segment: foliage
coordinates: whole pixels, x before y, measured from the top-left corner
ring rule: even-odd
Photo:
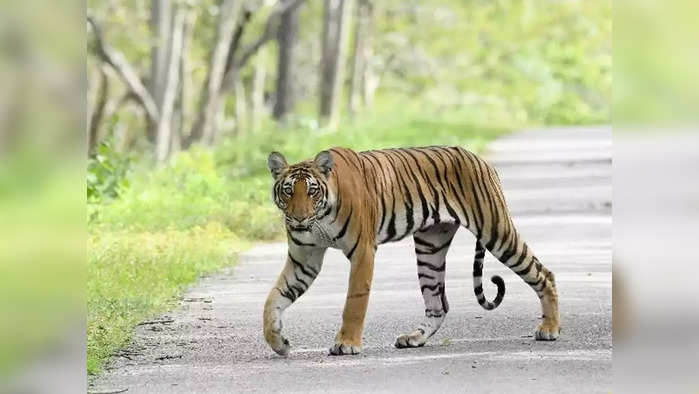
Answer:
[[[202,275],[233,263],[236,253],[244,244],[226,229],[213,224],[202,227],[193,227],[187,231],[169,230],[155,233],[126,231],[122,232],[93,232],[88,238],[88,267],[87,298],[88,315],[87,320],[87,371],[92,374],[99,372],[102,363],[117,349],[127,344],[135,324],[165,310],[173,305],[176,296],[189,284]]]
[[[484,124],[514,125],[571,124],[609,122],[611,94],[611,1],[516,0],[480,1],[444,0],[427,2],[394,0],[377,6],[383,9],[377,21],[377,50],[373,61],[384,77],[378,94],[402,94],[449,109],[467,109],[481,114]]]
[[[112,149],[108,142],[103,142],[99,145],[97,153],[88,159],[86,180],[87,184],[87,196],[88,200],[100,200],[105,197],[114,198],[118,196],[121,190],[128,188],[129,183],[126,176],[129,170],[129,160],[128,156],[122,155]]]

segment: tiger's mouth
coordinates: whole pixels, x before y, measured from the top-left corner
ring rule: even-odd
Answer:
[[[288,226],[291,230],[298,231],[310,231],[310,225],[304,226],[306,225],[293,225],[289,224]]]
[[[316,220],[314,216],[312,216],[302,220],[288,218],[287,216],[286,220],[286,224],[289,229],[295,231],[310,231],[314,225]]]

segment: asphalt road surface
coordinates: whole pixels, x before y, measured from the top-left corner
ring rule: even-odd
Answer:
[[[497,166],[516,225],[541,262],[556,274],[562,325],[561,338],[554,342],[538,342],[531,336],[540,316],[539,300],[526,283],[488,254],[483,275],[499,274],[505,279],[507,290],[503,303],[494,311],[482,310],[473,294],[471,277],[474,237],[464,229],[459,230],[447,257],[447,294],[451,308],[443,326],[422,349],[397,349],[392,346],[397,335],[412,331],[422,319],[424,307],[418,284],[412,238],[379,247],[376,259],[374,281],[365,328],[362,354],[356,356],[328,357],[328,350],[340,325],[350,264],[339,251],[328,251],[322,272],[309,291],[284,313],[284,333],[292,345],[290,357],[280,358],[267,346],[262,335],[262,312],[265,299],[284,264],[286,244],[263,244],[243,254],[239,265],[202,280],[188,291],[177,309],[158,319],[164,322],[138,326],[133,344],[116,356],[102,376],[90,382],[90,392],[113,392],[128,389],[127,393],[260,392],[470,392],[478,393],[537,392],[610,392],[612,383],[611,190],[611,130],[607,127],[522,131],[492,142],[487,157]],[[484,280],[485,294],[492,300],[496,286]]]

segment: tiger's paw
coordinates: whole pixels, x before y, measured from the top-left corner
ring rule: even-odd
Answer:
[[[281,356],[285,357],[288,356],[290,348],[290,344],[288,340],[284,337],[283,336],[279,336],[279,340],[278,341],[274,341],[274,343],[270,343],[270,345],[275,352]]]
[[[265,339],[271,348],[278,354],[285,357],[289,355],[290,346],[289,342],[285,337],[281,335],[279,330],[265,329]]]
[[[394,345],[397,348],[409,348],[422,347],[426,343],[427,339],[422,331],[417,330],[409,334],[405,334],[398,336]]]
[[[337,356],[342,355],[356,355],[361,353],[361,346],[347,343],[343,343],[342,341],[337,341],[329,350],[329,355]]]
[[[545,320],[535,329],[535,339],[542,341],[554,341],[559,337],[560,333],[560,325],[554,322]]]

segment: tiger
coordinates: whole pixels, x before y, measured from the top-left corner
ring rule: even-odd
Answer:
[[[493,166],[477,155],[459,146],[433,146],[417,148],[398,148],[358,152],[340,146],[322,151],[312,159],[289,165],[281,152],[271,152],[266,162],[273,178],[272,198],[284,217],[288,248],[285,264],[264,305],[263,332],[266,342],[279,355],[288,356],[291,344],[282,334],[282,316],[284,311],[306,292],[321,271],[324,255],[328,247],[341,250],[350,263],[349,281],[340,328],[328,355],[355,355],[361,353],[363,328],[372,284],[375,255],[378,245],[413,236],[417,263],[418,279],[425,306],[425,316],[414,331],[397,336],[394,344],[396,348],[422,347],[440,328],[449,310],[445,289],[446,254],[459,227],[467,228],[476,238],[473,271],[474,293],[479,304],[486,310],[492,310],[502,302],[506,286],[500,275],[490,278],[497,287],[497,296],[489,302],[483,293],[482,270],[486,250],[517,274],[531,287],[540,299],[543,319],[533,332],[536,340],[557,340],[560,332],[558,300],[554,274],[541,263],[519,234],[509,213],[498,176]]]

